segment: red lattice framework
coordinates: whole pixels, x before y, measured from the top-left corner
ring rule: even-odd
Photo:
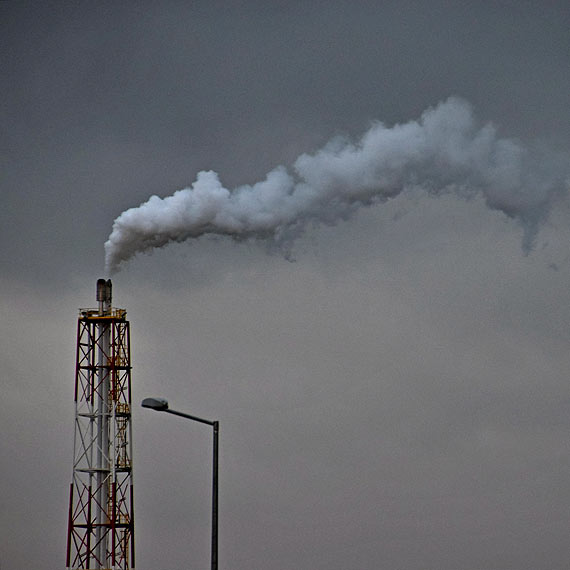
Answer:
[[[109,308],[105,309],[81,309],[78,322],[75,388],[75,429],[73,479],[70,489],[70,499],[67,550],[67,567],[74,569],[109,569],[126,570],[134,567],[134,527],[132,471],[130,331],[125,310]]]

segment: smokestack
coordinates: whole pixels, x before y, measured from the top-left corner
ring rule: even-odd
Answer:
[[[209,234],[224,235],[236,240],[255,239],[268,241],[285,252],[310,223],[334,224],[351,216],[358,208],[384,202],[398,195],[407,188],[418,188],[435,195],[451,191],[462,197],[481,195],[489,208],[500,211],[517,221],[523,228],[523,250],[530,251],[540,224],[546,219],[555,200],[567,193],[570,169],[567,161],[556,161],[553,156],[526,147],[512,139],[499,138],[493,124],[478,125],[469,103],[452,96],[446,101],[424,112],[419,120],[387,127],[378,121],[356,142],[337,139],[312,155],[304,154],[297,158],[291,172],[281,165],[268,173],[265,180],[229,190],[223,186],[215,172],[199,172],[193,185],[165,198],[154,196],[140,206],[123,212],[114,222],[112,231],[105,245],[107,271],[112,272],[137,253]]]
[[[67,555],[66,566],[71,569],[85,568],[127,570],[134,568],[134,525],[132,469],[131,389],[130,328],[125,309],[112,308],[112,288],[110,280],[98,279],[96,297],[98,308],[80,309],[76,346],[75,403],[73,470],[69,501]]]
[[[97,284],[97,290],[96,299],[99,304],[99,312],[102,316],[107,313],[111,310],[112,302],[112,283],[110,279],[107,280],[103,279],[98,279]]]

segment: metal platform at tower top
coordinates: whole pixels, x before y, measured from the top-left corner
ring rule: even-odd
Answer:
[[[97,308],[79,308],[79,319],[84,318],[100,320],[116,319],[123,320],[126,318],[127,311],[124,309],[115,308],[111,307],[106,314],[100,314],[99,309]]]
[[[70,488],[67,552],[66,567],[72,569],[130,570],[134,567],[134,523],[132,466],[130,326],[126,318],[126,310],[112,307],[111,281],[100,279],[97,283],[98,308],[80,309],[77,328],[75,391],[75,424],[73,476]]]

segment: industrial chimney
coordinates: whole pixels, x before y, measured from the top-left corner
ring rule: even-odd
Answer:
[[[73,472],[70,494],[66,567],[72,569],[101,569],[128,570],[134,568],[134,527],[132,469],[131,386],[130,345],[129,323],[126,319],[126,310],[112,307],[112,280],[99,279],[97,283],[97,308],[80,309],[77,334],[75,388],[75,426]]]

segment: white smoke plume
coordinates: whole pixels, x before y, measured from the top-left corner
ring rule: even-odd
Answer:
[[[336,139],[314,154],[303,154],[296,159],[291,172],[281,165],[269,172],[263,181],[229,190],[223,187],[214,171],[200,171],[191,187],[180,190],[165,198],[154,196],[140,206],[123,212],[114,222],[111,235],[105,245],[107,272],[112,273],[137,253],[208,234],[225,235],[237,240],[252,238],[265,240],[285,251],[309,223],[333,224],[349,217],[357,208],[385,201],[412,186],[436,194],[453,191],[461,195],[481,194],[489,207],[519,221],[524,231],[523,248],[527,251],[531,248],[540,222],[546,218],[554,200],[567,192],[568,168],[545,159],[545,155],[530,150],[514,140],[499,138],[493,124],[478,125],[469,103],[453,97],[433,108],[426,110],[419,120],[388,127],[376,122],[357,143]]]

